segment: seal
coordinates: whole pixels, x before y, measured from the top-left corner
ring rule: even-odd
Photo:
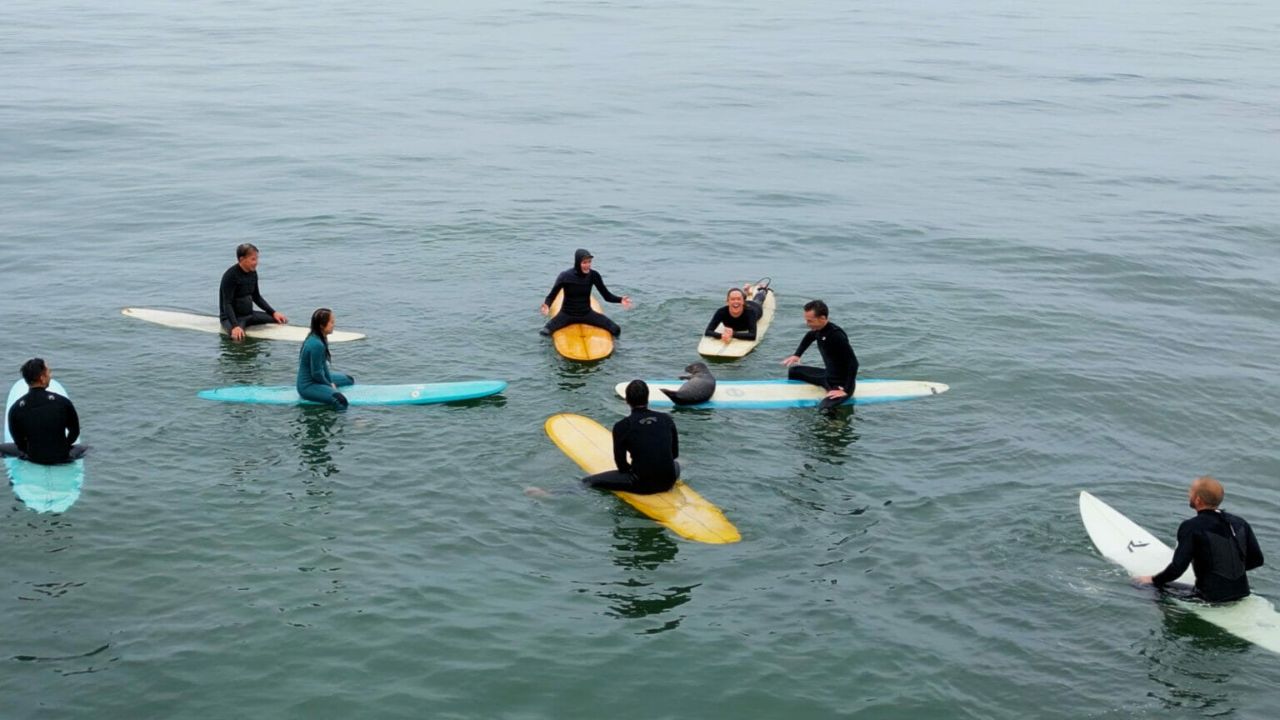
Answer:
[[[676,405],[690,405],[706,402],[712,397],[716,386],[716,380],[705,363],[695,362],[684,368],[687,375],[683,375],[679,378],[686,380],[677,390],[661,389]]]

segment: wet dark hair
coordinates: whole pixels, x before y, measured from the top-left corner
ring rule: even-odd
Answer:
[[[325,355],[327,360],[331,360],[331,357],[327,340],[324,329],[333,315],[332,309],[322,307],[315,310],[311,316],[310,325],[310,333],[320,339],[325,347]]]
[[[45,361],[41,358],[32,358],[25,362],[21,367],[21,374],[25,382],[30,385],[38,381],[47,368]]]
[[[238,260],[250,255],[259,252],[258,248],[254,245],[250,243],[244,243],[237,246],[236,252],[236,256]]]
[[[820,300],[811,300],[803,306],[804,311],[811,311],[818,317],[828,317],[829,311],[828,307],[824,301]]]
[[[742,295],[744,302],[746,301],[747,297],[745,291],[740,288],[736,287],[732,287],[727,291],[726,296],[726,302],[729,296],[736,292]]]
[[[625,396],[627,404],[633,408],[647,406],[649,397],[649,389],[647,384],[642,380],[637,379],[630,382],[625,389]]]

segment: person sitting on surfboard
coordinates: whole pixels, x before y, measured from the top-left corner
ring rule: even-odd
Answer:
[[[287,324],[288,320],[284,314],[274,310],[260,294],[256,269],[258,264],[259,251],[252,243],[242,243],[236,249],[237,261],[222,276],[219,294],[220,322],[233,340],[243,340],[245,326],[272,323]],[[263,311],[254,311],[254,303]]]
[[[624,309],[631,309],[630,296],[616,296],[607,289],[599,272],[591,269],[593,256],[586,249],[576,249],[573,267],[560,273],[540,309],[543,316],[548,314],[558,292],[564,290],[564,297],[559,313],[548,321],[541,332],[547,336],[566,326],[580,323],[602,328],[616,337],[620,335],[621,328],[606,316],[593,310],[590,305],[591,290],[594,285],[604,300],[611,303],[621,303]]]
[[[617,470],[601,472],[582,479],[585,485],[597,489],[645,494],[661,493],[671,489],[680,475],[680,466],[676,460],[679,451],[677,429],[670,415],[648,409],[649,387],[643,380],[633,380],[626,388],[625,395],[632,412],[614,425],[612,432],[614,457]]]
[[[78,414],[69,398],[48,390],[52,377],[51,369],[42,358],[33,358],[22,364],[21,373],[30,391],[14,403],[8,414],[8,426],[13,443],[0,444],[0,454],[17,457],[42,465],[62,464],[83,457],[89,446],[74,444],[80,433]]]
[[[329,364],[331,357],[326,337],[334,331],[335,317],[333,311],[327,308],[319,308],[312,313],[310,324],[310,333],[304,342],[300,351],[296,388],[299,395],[305,399],[342,409],[348,406],[348,400],[337,388],[354,385],[354,377],[330,369]]]
[[[829,309],[823,300],[811,300],[803,306],[805,323],[810,330],[802,339],[794,354],[784,359],[781,363],[789,368],[788,379],[802,381],[828,389],[826,396],[819,405],[819,410],[828,410],[842,404],[854,394],[859,363],[846,334],[840,327],[828,319]],[[825,368],[798,366],[799,358],[816,339]]]
[[[1189,565],[1194,569],[1196,595],[1209,602],[1226,602],[1240,599],[1251,594],[1246,572],[1263,565],[1264,558],[1250,525],[1243,519],[1217,509],[1224,497],[1223,485],[1213,477],[1202,476],[1193,480],[1188,492],[1188,504],[1198,515],[1181,523],[1177,533],[1177,545],[1172,560],[1164,570],[1155,575],[1135,578],[1137,582],[1161,587],[1175,581],[1185,573]]]
[[[719,339],[726,343],[733,339],[755,340],[757,335],[757,322],[763,314],[763,304],[768,291],[768,286],[758,288],[753,298],[748,301],[744,290],[736,287],[729,290],[726,297],[726,305],[717,310],[704,331],[705,336]]]

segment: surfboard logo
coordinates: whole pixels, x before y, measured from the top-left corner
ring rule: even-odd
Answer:
[[[1131,540],[1128,544],[1127,548],[1128,552],[1133,553],[1136,548],[1141,548],[1148,547],[1150,544],[1145,542],[1139,543]]]

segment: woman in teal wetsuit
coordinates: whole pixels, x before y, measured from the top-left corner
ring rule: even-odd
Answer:
[[[329,368],[328,364],[331,357],[326,338],[334,330],[335,322],[333,311],[327,308],[318,308],[311,316],[310,333],[303,344],[300,353],[296,387],[298,393],[302,398],[341,409],[347,407],[349,401],[337,388],[354,384],[354,378]]]

